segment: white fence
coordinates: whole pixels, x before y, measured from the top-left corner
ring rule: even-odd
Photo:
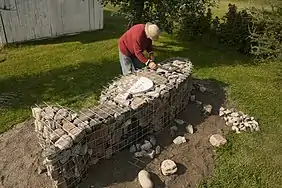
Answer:
[[[32,40],[59,36],[81,32],[83,31],[98,30],[103,28],[103,6],[96,0],[0,0],[0,6],[10,10],[0,10],[0,44],[19,42]]]

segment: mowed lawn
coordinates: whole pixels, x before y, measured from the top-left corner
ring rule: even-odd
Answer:
[[[175,40],[171,37],[164,34],[155,45],[159,61],[174,56],[183,56],[191,59],[195,67],[194,73],[195,77],[214,79],[227,85],[226,90],[230,102],[239,109],[258,119],[261,127],[261,132],[255,133],[230,134],[228,138],[229,142],[227,146],[217,151],[218,155],[215,176],[200,185],[204,187],[225,188],[277,188],[282,186],[282,110],[281,106],[282,102],[281,76],[282,70],[281,62],[272,62],[260,64],[254,64],[246,57],[234,51],[220,48],[210,45],[208,41],[183,43]],[[121,73],[119,63],[117,45],[118,38],[124,30],[124,20],[120,17],[110,17],[111,13],[109,7],[105,12],[105,29],[101,31],[80,34],[76,36],[22,45],[5,49],[7,61],[0,63],[0,133],[4,132],[10,129],[13,125],[30,117],[31,113],[30,107],[35,104],[39,104],[44,101],[52,103],[57,102],[72,108],[79,108],[95,104],[103,88],[108,82]],[[221,3],[221,8],[228,10]],[[221,15],[223,10],[217,10]]]

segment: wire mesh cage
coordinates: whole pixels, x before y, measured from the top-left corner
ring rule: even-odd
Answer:
[[[159,132],[171,124],[172,120],[183,110],[188,103],[192,86],[191,81],[192,64],[188,59],[177,57],[161,62],[157,71],[153,71],[144,69],[126,76],[122,76],[115,79],[102,92],[100,98],[99,105],[84,109],[80,111],[75,111],[59,104],[51,105],[46,103],[32,107],[32,113],[35,120],[35,128],[40,146],[43,148],[44,165],[46,165],[48,176],[54,181],[54,187],[77,187],[86,176],[88,167],[97,163],[100,159],[109,158],[115,153],[124,149],[135,147],[134,152],[139,152],[143,147],[137,144],[147,136],[151,136]],[[154,85],[149,91],[133,95],[127,92],[132,85],[141,77],[146,77],[153,81]],[[126,97],[116,97],[127,93]],[[153,140],[146,144],[154,145]]]

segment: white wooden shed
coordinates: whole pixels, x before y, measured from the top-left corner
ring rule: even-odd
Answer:
[[[0,10],[0,44],[4,44],[18,42],[54,37],[87,31],[103,29],[103,6],[96,0],[0,0],[0,8],[4,7],[9,10]]]

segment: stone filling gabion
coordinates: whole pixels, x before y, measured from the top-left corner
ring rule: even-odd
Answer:
[[[32,113],[34,118],[35,130],[40,144],[43,149],[42,155],[44,158],[43,164],[46,166],[48,175],[54,183],[54,187],[76,187],[87,175],[87,170],[89,166],[97,163],[100,159],[109,158],[115,153],[138,142],[147,135],[155,133],[170,125],[177,115],[188,103],[192,86],[191,80],[192,64],[189,60],[185,58],[175,57],[160,63],[158,70],[154,71],[147,69],[143,69],[134,73],[116,78],[102,91],[98,105],[79,111],[75,111],[59,105],[50,105],[46,103],[43,105],[32,108]],[[133,95],[127,92],[130,88],[140,77],[146,77],[153,81],[154,85],[150,91]]]

